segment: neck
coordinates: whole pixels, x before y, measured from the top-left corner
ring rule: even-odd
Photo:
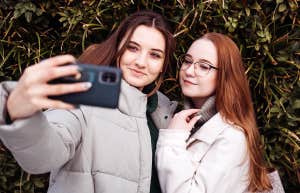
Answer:
[[[195,108],[199,108],[200,109],[207,99],[208,98],[191,98],[191,100],[193,104],[193,105]]]

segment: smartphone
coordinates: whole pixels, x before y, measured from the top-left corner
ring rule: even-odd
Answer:
[[[111,108],[117,108],[119,99],[121,79],[122,74],[120,69],[115,67],[103,66],[94,65],[90,64],[74,64],[78,66],[79,74],[72,76],[68,76],[52,80],[48,84],[68,84],[82,82],[90,82],[93,84],[89,90],[82,92],[68,94],[56,96],[50,96],[49,98],[60,100],[69,103],[76,105],[85,105],[102,107]]]

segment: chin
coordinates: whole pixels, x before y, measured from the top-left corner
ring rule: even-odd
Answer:
[[[124,76],[124,80],[130,85],[137,88],[142,88],[144,87],[146,83],[144,83],[144,81],[139,80],[141,79],[132,78],[128,77],[130,78],[125,78]]]
[[[189,89],[183,88],[181,89],[184,96],[189,97],[193,97],[193,91]]]

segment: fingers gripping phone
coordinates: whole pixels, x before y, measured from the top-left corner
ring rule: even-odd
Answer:
[[[82,104],[84,105],[95,106],[110,108],[117,108],[118,104],[120,90],[121,78],[121,70],[117,68],[105,66],[99,66],[88,64],[77,64],[79,69],[79,74],[75,76],[68,76],[56,79],[49,82],[51,84],[68,84],[80,82],[91,82],[92,84],[91,88],[85,92],[81,92],[49,97],[50,98],[64,101],[65,102],[77,105]]]

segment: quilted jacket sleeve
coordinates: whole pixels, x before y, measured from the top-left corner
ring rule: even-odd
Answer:
[[[0,85],[0,138],[5,146],[11,151],[17,161],[23,169],[30,173],[45,173],[60,167],[73,157],[77,146],[80,142],[81,138],[81,132],[85,125],[83,114],[79,109],[73,111],[59,110],[49,110],[45,112],[38,112],[27,118],[15,120],[13,123],[8,122],[6,104],[9,93],[12,91],[16,84],[15,82],[2,82]]]

